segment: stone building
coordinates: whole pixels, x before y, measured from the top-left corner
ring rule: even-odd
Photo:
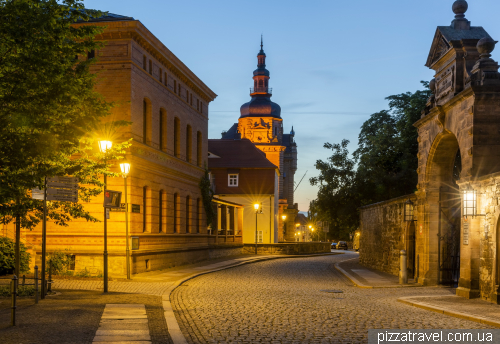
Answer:
[[[439,26],[436,31],[426,65],[435,71],[435,76],[430,85],[433,94],[429,100],[420,120],[415,125],[418,131],[419,152],[418,157],[418,181],[414,213],[413,225],[415,258],[413,269],[414,275],[423,285],[449,284],[457,286],[456,294],[468,298],[480,297],[493,302],[499,302],[500,269],[500,221],[500,80],[499,65],[490,57],[496,43],[482,27],[473,26],[464,16],[469,4],[464,0],[454,1],[453,8],[455,18],[450,26]],[[361,219],[361,244],[360,257],[370,252],[363,245],[370,218],[382,225],[384,219],[380,216],[389,210],[378,210],[379,218],[367,216],[369,209],[363,209]],[[391,237],[404,237],[400,247],[408,247],[411,233],[401,230],[406,227],[394,225]],[[403,221],[401,215],[393,221]]]
[[[256,239],[261,243],[274,243],[278,241],[278,214],[279,210],[278,197],[278,183],[280,175],[278,167],[269,161],[264,153],[260,150],[250,141],[246,139],[236,140],[218,139],[209,141],[208,146],[210,154],[208,160],[208,165],[216,198],[230,203],[217,205],[218,219],[215,230],[222,236],[227,232],[233,233],[236,223],[241,222],[242,227],[243,243],[255,243]],[[261,204],[257,217],[253,204]],[[243,206],[239,213],[235,212],[237,208],[232,204],[239,204]]]
[[[199,183],[207,163],[208,105],[217,95],[205,84],[137,19],[110,14],[88,22],[75,23],[76,27],[83,25],[106,26],[105,32],[96,39],[106,41],[106,47],[81,58],[98,58],[94,71],[99,72],[100,81],[97,89],[106,99],[117,104],[112,110],[112,119],[131,121],[131,125],[105,138],[119,143],[132,138],[132,146],[126,154],[131,170],[128,181],[129,225],[132,244],[132,273],[160,269],[205,259],[213,255],[238,253],[230,248],[223,250],[225,244],[216,242],[216,236],[207,232],[206,220]],[[76,271],[86,269],[96,276],[102,273],[103,259],[103,222],[91,223],[75,219],[66,228],[49,223],[47,234],[47,252],[68,249],[73,255]],[[124,275],[126,266],[125,253],[125,214],[122,210],[110,213],[108,224],[109,267],[111,275]],[[25,240],[34,247],[37,255],[41,252],[41,228],[25,233]],[[85,206],[99,220],[103,221],[103,200],[101,195]],[[108,178],[107,186],[109,190],[124,191],[124,179],[119,178]],[[119,167],[111,161],[112,170],[119,173]]]
[[[295,218],[298,212],[298,205],[294,203],[294,176],[297,169],[297,148],[294,138],[295,134],[293,126],[289,134],[285,134],[280,105],[271,101],[272,90],[269,86],[270,73],[266,68],[266,57],[261,40],[261,49],[257,56],[258,62],[257,68],[253,73],[254,87],[250,89],[251,100],[241,106],[239,120],[227,131],[222,133],[222,139],[247,139],[266,154],[267,159],[279,168],[280,174],[278,186],[279,200],[279,232],[278,237],[279,241],[295,241],[293,231],[288,231],[286,237],[283,231],[285,226],[282,220],[282,214],[286,215],[287,228],[293,228]]]

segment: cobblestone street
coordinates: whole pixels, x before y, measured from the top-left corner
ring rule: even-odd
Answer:
[[[407,288],[363,289],[357,288],[334,268],[334,263],[354,257],[357,253],[349,252],[345,255],[329,256],[299,259],[282,259],[246,265],[198,277],[177,288],[172,295],[172,304],[181,328],[189,343],[366,343],[368,329],[431,329],[490,328],[481,324],[423,310],[396,302],[397,297],[425,295],[449,295],[451,291],[444,288]],[[328,293],[320,290],[342,290],[341,294]]]

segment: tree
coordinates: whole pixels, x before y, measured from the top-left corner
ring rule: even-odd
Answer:
[[[10,239],[6,237],[0,237],[0,276],[12,273],[15,267],[15,243]],[[29,268],[30,254],[26,252],[26,248],[21,242],[20,249],[20,268],[21,272],[28,272]]]
[[[385,110],[372,114],[368,120],[363,123],[359,136],[358,147],[353,153],[351,158],[347,149],[348,141],[344,139],[341,144],[335,144],[325,143],[324,148],[330,149],[334,152],[326,161],[318,160],[315,165],[319,172],[319,176],[310,179],[311,184],[319,186],[318,196],[314,203],[318,216],[331,221],[331,230],[341,238],[347,239],[349,233],[357,229],[359,222],[359,207],[412,193],[415,191],[418,178],[416,171],[418,166],[417,152],[418,153],[417,131],[413,124],[421,117],[421,113],[430,95],[427,82],[421,82],[426,89],[413,93],[409,92],[397,95],[390,96],[386,98],[389,102],[389,110]]]
[[[81,0],[0,0],[0,107],[0,215],[3,223],[8,223],[17,218],[16,225],[32,229],[42,218],[42,202],[31,199],[31,189],[44,186],[44,178],[59,175],[73,175],[79,177],[81,183],[88,185],[79,189],[79,199],[88,200],[102,191],[102,183],[98,180],[101,174],[113,175],[104,164],[104,159],[118,159],[128,144],[118,144],[105,156],[97,152],[95,141],[103,132],[112,131],[126,122],[110,121],[104,125],[100,123],[107,116],[112,105],[93,89],[99,79],[90,70],[96,59],[87,59],[88,53],[102,47],[103,43],[95,41],[94,37],[103,31],[102,27],[88,25],[77,27],[71,26],[77,21],[87,21],[92,17],[102,16],[100,11],[86,10]],[[48,208],[48,217],[60,225],[65,225],[72,218],[83,217],[90,221],[97,221],[82,205],[64,202],[53,202]]]

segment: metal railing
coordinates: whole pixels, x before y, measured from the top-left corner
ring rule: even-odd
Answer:
[[[250,88],[250,93],[263,93],[272,94],[272,88],[267,87],[263,86],[259,86],[261,87]]]

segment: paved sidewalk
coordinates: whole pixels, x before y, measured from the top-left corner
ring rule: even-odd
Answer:
[[[416,296],[399,298],[398,302],[435,312],[459,318],[465,319],[500,328],[500,306],[495,304],[478,299],[468,299],[454,295],[454,289],[448,288],[450,295],[444,296]]]
[[[106,304],[99,326],[92,344],[104,344],[133,342],[137,344],[152,344],[151,339],[146,309],[144,304]]]
[[[399,284],[399,277],[390,274],[365,267],[359,264],[359,258],[355,258],[340,262],[335,264],[336,269],[343,273],[348,279],[358,287],[363,288],[390,288],[413,287],[421,287],[421,285],[417,283],[412,279],[408,279],[408,284],[403,285]]]

